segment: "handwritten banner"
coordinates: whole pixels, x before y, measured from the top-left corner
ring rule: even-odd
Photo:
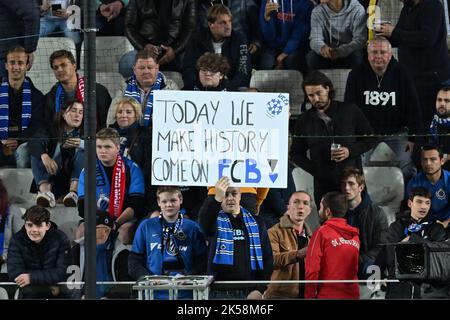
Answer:
[[[287,184],[288,140],[289,95],[277,93],[178,91],[161,90],[154,92],[152,160],[152,185],[161,185],[213,186],[221,176],[229,176],[234,186],[286,188]]]

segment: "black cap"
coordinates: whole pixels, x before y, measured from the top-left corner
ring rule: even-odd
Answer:
[[[97,210],[96,221],[96,225],[105,225],[111,228],[113,228],[114,224],[113,218],[109,215],[109,213],[102,210]]]

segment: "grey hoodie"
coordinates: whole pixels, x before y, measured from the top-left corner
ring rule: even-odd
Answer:
[[[313,9],[311,19],[311,24],[310,43],[311,49],[320,55],[320,50],[325,44],[336,49],[336,54],[338,58],[345,58],[355,51],[364,47],[367,37],[366,19],[366,14],[362,5],[356,0],[344,0],[344,6],[341,11],[337,13],[331,10],[326,3],[318,5]]]

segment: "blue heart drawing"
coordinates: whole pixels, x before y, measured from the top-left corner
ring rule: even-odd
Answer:
[[[273,183],[274,183],[277,178],[278,178],[278,174],[276,173],[272,174],[269,174],[269,176]]]

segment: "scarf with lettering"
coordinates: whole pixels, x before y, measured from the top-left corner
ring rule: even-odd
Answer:
[[[62,105],[64,104],[65,92],[61,83],[58,83],[57,90],[56,89],[55,107],[55,111],[56,113],[60,111]],[[77,88],[75,94],[76,99],[79,101],[84,103],[84,77],[78,77],[78,74],[77,77]]]
[[[435,114],[433,118],[430,126],[430,130],[431,138],[435,144],[438,144],[439,140],[438,135],[438,125],[447,126],[445,127],[450,127],[450,118],[445,118],[447,119],[441,118],[436,114]]]
[[[0,140],[4,140],[8,139],[9,135],[9,84],[7,78],[3,78],[0,87]],[[31,84],[27,76],[24,80],[22,91],[22,103],[21,126],[22,130],[27,129],[29,125],[31,118]]]
[[[169,225],[164,218],[161,211],[159,218],[160,223],[162,228],[161,250],[163,259],[164,261],[164,255],[166,251],[170,256],[177,257],[179,253],[178,245],[175,238],[180,236],[182,234],[181,227],[184,219],[183,214],[179,213],[178,217],[174,224]]]
[[[217,228],[217,238],[215,251],[215,255],[213,261],[214,264],[225,265],[233,265],[234,263],[233,259],[234,251],[233,228],[229,217],[223,210],[219,212],[216,224]],[[251,270],[263,270],[262,251],[259,234],[259,229],[256,221],[252,215],[245,208],[241,207],[241,211],[243,215],[244,222],[249,238],[249,243]]]
[[[156,90],[160,90],[163,79],[163,76],[161,72],[158,72],[156,80],[151,89],[150,87],[150,92],[144,112],[144,124],[143,122],[144,127],[150,127],[150,120],[152,115],[153,103],[153,92]],[[136,78],[137,77],[133,74],[131,78],[128,80],[127,85],[124,96],[131,97],[138,101],[138,102],[142,104],[140,92]]]
[[[122,157],[118,154],[116,162],[113,169],[112,180],[113,181],[109,182],[105,171],[103,166],[97,158],[97,167],[101,170],[97,173],[97,179],[102,179],[104,183],[104,188],[111,191],[110,192],[108,210],[109,213],[112,218],[117,219],[120,215],[122,213],[122,209],[125,196],[126,172],[126,166],[124,161]],[[98,189],[97,191],[97,200],[100,197]],[[98,177],[100,173],[101,177]]]

